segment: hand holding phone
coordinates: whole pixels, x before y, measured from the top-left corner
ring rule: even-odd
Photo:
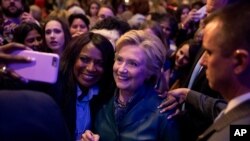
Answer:
[[[206,13],[206,6],[201,7],[198,11],[196,11],[199,15],[200,20],[201,19],[205,17]]]
[[[12,63],[7,66],[9,70],[10,69],[12,70],[16,73],[25,79],[43,82],[51,83],[55,83],[57,79],[59,64],[59,56],[56,54],[48,53],[44,53],[35,51],[27,50],[20,50],[12,52],[12,55],[16,55],[28,57],[33,59],[33,61],[28,63]]]

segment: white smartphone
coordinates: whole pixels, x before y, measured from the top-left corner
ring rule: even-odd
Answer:
[[[17,50],[19,51],[15,51],[11,54],[29,57],[30,57],[35,60],[34,61],[29,63],[13,63],[8,65],[8,69],[10,69],[16,72],[17,74],[26,79],[31,80],[50,83],[55,83],[57,79],[59,64],[59,56],[56,54],[39,52],[35,51],[27,50]]]
[[[195,12],[200,14],[199,17],[200,19],[204,18],[204,17],[206,13],[206,6],[201,7],[199,10],[198,10]]]

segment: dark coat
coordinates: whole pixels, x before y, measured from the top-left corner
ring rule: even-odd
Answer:
[[[198,110],[206,117],[212,120],[216,119],[216,118],[222,110],[226,108],[227,104],[227,102],[223,99],[219,99],[213,98],[197,92],[195,91],[190,91],[187,96],[186,98],[186,102],[192,105],[193,105],[194,108]]]
[[[118,128],[115,120],[114,113],[114,98],[112,98],[106,106],[104,106],[98,114],[97,119],[95,123],[95,133],[100,134],[100,141],[138,141],[142,140],[153,141],[174,141],[179,140],[179,134],[177,123],[173,120],[169,120],[165,117],[171,112],[161,114],[157,108],[157,106],[161,103],[162,99],[158,97],[156,92],[155,92],[154,88],[150,88],[146,87],[146,88],[139,92],[143,94],[143,98],[138,101],[128,112],[125,116]]]
[[[188,137],[188,141],[192,141],[196,140],[197,136],[203,132],[213,123],[213,120],[209,117],[208,117],[195,108],[194,106],[188,103],[185,103],[185,111],[182,119],[184,120],[183,122],[186,132],[184,133],[188,136],[184,138],[185,141],[187,138]],[[190,89],[193,90],[197,91],[207,96],[210,96],[214,98],[222,98],[218,92],[211,89],[209,86],[208,79],[207,81],[205,70],[206,72],[206,68],[203,67],[200,71],[195,79]],[[197,55],[194,63],[191,70],[188,78],[186,82],[183,87],[187,87],[194,69],[197,63],[199,63],[199,61],[201,57],[205,50],[202,47],[201,49]]]
[[[246,101],[234,108],[232,110],[218,118],[203,134],[199,136],[198,141],[220,141],[218,140],[229,141],[230,139],[230,125],[249,125],[250,123],[250,109],[249,111],[250,105],[250,100],[248,100]]]
[[[67,125],[69,129],[71,137],[71,140],[75,140],[74,134],[75,136],[76,122],[76,105],[77,97],[76,99],[77,93],[77,87],[68,87],[66,82],[61,79],[64,76],[60,76],[57,82],[54,86],[52,86],[49,93],[51,94],[60,107],[61,109]],[[90,102],[91,122],[92,126],[97,113],[101,108],[101,107],[109,101],[113,95],[115,85],[112,83],[108,83],[108,84],[99,86],[99,91],[98,95],[93,96],[93,100],[92,98]]]

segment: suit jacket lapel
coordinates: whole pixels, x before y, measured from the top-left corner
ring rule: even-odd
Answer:
[[[189,83],[190,80],[193,73],[195,67],[198,62],[199,64],[199,61],[201,57],[205,51],[202,47],[197,54],[192,66],[191,69],[190,73],[188,74],[188,78],[185,83],[185,87],[188,87]]]
[[[249,111],[250,104],[250,100],[248,100],[233,109],[226,114],[223,115],[219,118],[202,134],[198,137],[198,139],[199,141],[206,140],[215,132],[220,130],[229,125],[234,121],[249,114],[250,114],[250,109]]]

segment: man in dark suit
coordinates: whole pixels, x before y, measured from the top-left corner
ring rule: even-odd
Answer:
[[[194,62],[188,78],[186,82],[182,87],[188,88],[199,92],[205,95],[210,96],[214,98],[222,98],[218,91],[217,91],[213,89],[209,86],[208,81],[205,74],[206,68],[201,66],[200,63],[202,55],[204,55],[204,50],[205,49],[201,48],[199,53],[196,56],[195,62]],[[187,130],[192,132],[185,132],[189,137],[190,140],[195,140],[199,134],[200,134],[205,131],[205,129],[209,127],[212,123],[213,121],[208,117],[202,113],[201,113],[192,105],[188,103],[185,103],[185,104],[182,109],[183,109],[185,114],[184,113],[183,117],[185,125],[183,127],[191,130]],[[239,1],[244,1],[242,0],[207,0],[206,5],[206,9],[207,15],[211,14],[217,10],[222,8],[228,5],[235,3]],[[189,135],[193,135],[192,137]]]
[[[213,124],[202,134],[199,136],[198,140],[202,140],[217,141],[221,140],[225,141],[230,140],[230,125],[250,125],[250,85],[249,81],[250,77],[250,41],[249,43],[250,35],[250,4],[246,2],[244,2],[226,7],[212,14],[205,20],[205,24],[203,41],[203,45],[205,52],[201,60],[201,65],[206,68],[206,75],[209,85],[212,89],[217,90],[228,103],[227,106],[223,101],[219,101],[186,89],[179,89],[169,92],[169,94],[173,95],[183,101],[184,99],[198,109],[204,114],[206,114],[212,117],[218,114],[218,110],[225,108],[215,120]]]
[[[0,141],[13,141],[17,140],[22,141],[70,141],[69,133],[59,108],[53,100],[53,99],[46,94],[40,92],[21,90],[17,91],[9,90],[2,90],[0,93]]]
[[[202,58],[201,63],[202,66],[206,67],[206,76],[209,82],[209,86],[213,89],[218,91],[228,103],[227,107],[223,111],[224,116],[219,117],[199,138],[201,140],[229,140],[229,128],[231,124],[250,124],[250,113],[249,109],[250,105],[250,85],[249,81],[250,77],[250,41],[249,43],[250,35],[249,37],[250,29],[249,25],[250,23],[250,5],[247,3],[240,3],[235,5],[229,6],[215,13],[208,17],[205,21],[205,25],[203,41],[203,46],[205,50],[205,53]]]

